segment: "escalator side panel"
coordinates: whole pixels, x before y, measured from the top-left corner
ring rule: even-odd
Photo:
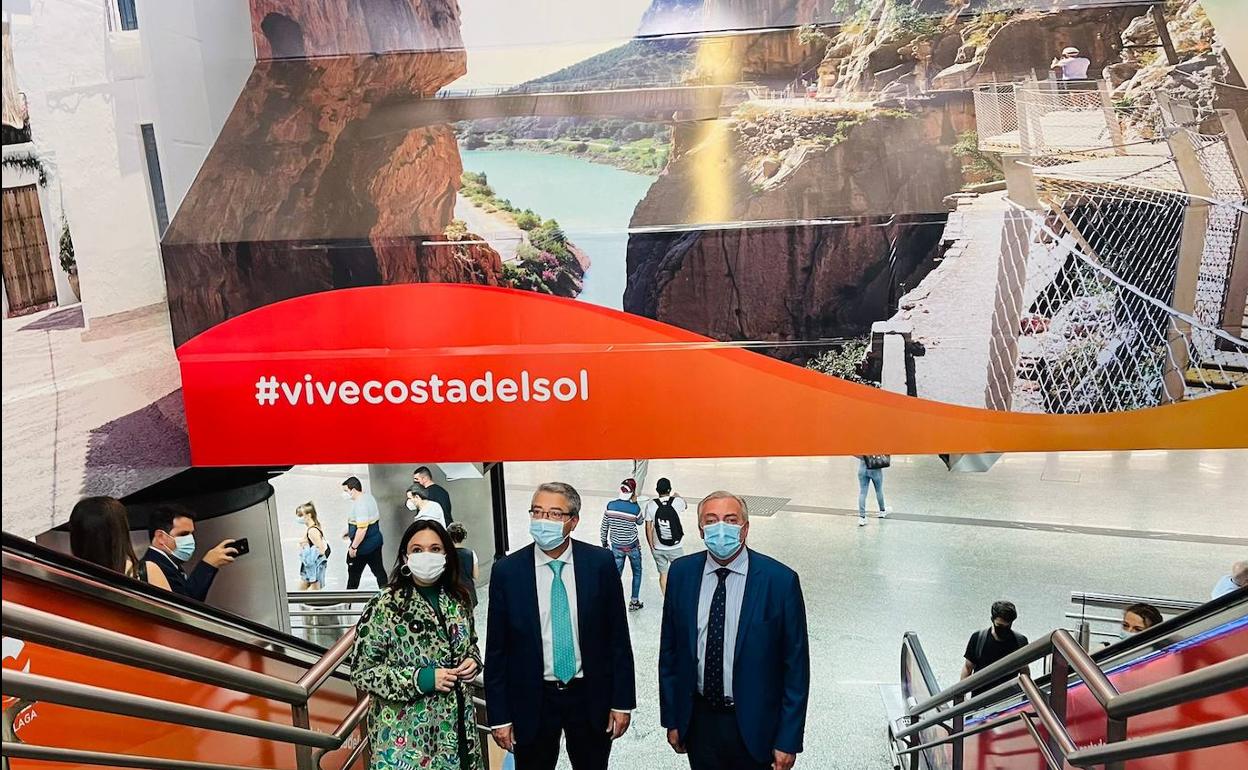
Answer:
[[[1197,643],[1178,645],[1178,649],[1161,655],[1147,656],[1140,661],[1110,673],[1110,679],[1120,692],[1126,692],[1244,654],[1248,654],[1248,623],[1228,624],[1230,630],[1201,640]],[[980,734],[966,740],[966,770],[1045,770],[1043,761],[1022,724],[1014,723],[1005,728]],[[1131,718],[1128,722],[1128,737],[1133,738],[1242,715],[1248,712],[1248,688],[1241,689]],[[1219,770],[1248,767],[1248,744],[1229,744],[1223,746],[1128,762],[1127,770]],[[1104,742],[1106,735],[1105,713],[1085,686],[1072,686],[1068,696],[1068,730],[1076,745],[1083,746]]]
[[[6,728],[11,719],[16,739],[29,743],[79,749],[295,769],[295,752],[289,745],[134,718],[99,714],[53,704],[13,702],[6,696],[4,712]],[[296,680],[304,668],[276,652],[236,642],[85,595],[23,575],[7,574],[4,583],[5,600],[288,680]],[[38,674],[279,723],[291,724],[291,706],[283,703],[97,659],[43,645],[25,643],[17,656],[4,663]],[[310,728],[331,733],[355,704],[357,694],[348,681],[334,677],[310,701]],[[11,770],[45,770],[66,765],[12,759]],[[349,747],[327,756],[326,768],[345,762]],[[14,642],[6,640],[6,654],[14,650]]]

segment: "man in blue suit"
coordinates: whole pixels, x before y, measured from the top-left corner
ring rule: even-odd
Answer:
[[[661,723],[668,731],[668,741],[677,753],[687,753],[692,770],[789,770],[802,750],[809,689],[809,651],[804,603],[797,573],[773,559],[746,547],[749,526],[747,502],[730,492],[718,491],[709,495],[698,504],[698,522],[708,551],[678,559],[670,568],[664,607],[659,660]]]
[[[495,743],[514,754],[516,770],[555,770],[563,735],[574,770],[606,770],[612,743],[627,731],[635,704],[634,664],[621,583],[612,552],[569,538],[579,522],[581,498],[572,486],[555,481],[540,486],[530,502],[530,530],[535,542],[495,563],[490,582],[485,668],[487,710]]]

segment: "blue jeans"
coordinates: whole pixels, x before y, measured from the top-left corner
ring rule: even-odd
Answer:
[[[618,572],[622,577],[626,556],[631,566],[632,580],[632,600],[638,600],[642,581],[642,558],[640,542],[629,547],[627,551],[618,546],[613,545],[612,549]]]
[[[881,512],[885,510],[885,504],[882,487],[883,481],[883,469],[867,469],[864,464],[860,464],[858,475],[859,487],[858,508],[860,516],[865,515],[866,500],[869,484],[874,484],[878,508]]]

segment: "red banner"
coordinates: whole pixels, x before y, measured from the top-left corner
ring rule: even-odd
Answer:
[[[700,457],[1224,447],[1244,446],[1248,429],[1248,392],[1238,391],[1154,409],[1095,415],[1038,415],[973,409],[908,397],[841,380],[640,317],[583,303],[524,292],[467,285],[407,284],[344,290],[310,295],[259,308],[206,331],[178,348],[193,460],[196,465],[250,465],[355,462],[523,460],[653,457]]]

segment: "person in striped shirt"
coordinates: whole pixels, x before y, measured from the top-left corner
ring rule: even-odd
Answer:
[[[626,558],[631,566],[632,578],[632,594],[629,609],[635,611],[644,606],[639,597],[642,580],[642,557],[638,527],[644,523],[644,515],[636,500],[636,481],[631,477],[621,483],[619,496],[607,504],[600,532],[602,546],[611,550],[614,556],[618,572],[622,576]]]

